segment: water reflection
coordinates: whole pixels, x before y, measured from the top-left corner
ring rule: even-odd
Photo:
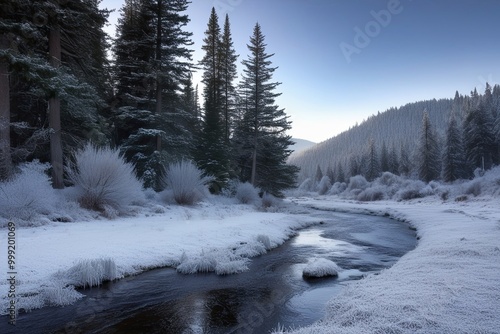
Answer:
[[[340,291],[347,282],[392,265],[397,259],[415,246],[415,236],[406,225],[384,218],[319,212],[314,215],[326,223],[302,231],[291,241],[267,254],[252,260],[249,271],[241,274],[221,277],[213,274],[181,275],[172,269],[155,270],[105,285],[101,288],[82,291],[87,297],[75,305],[63,308],[47,308],[20,316],[16,332],[0,323],[0,333],[100,333],[104,334],[125,333],[168,333],[181,334],[204,333],[265,333],[275,328],[279,324],[289,327],[306,326],[322,317],[326,303]],[[316,257],[325,257],[335,262],[342,268],[337,279],[303,280],[302,271],[308,260]]]

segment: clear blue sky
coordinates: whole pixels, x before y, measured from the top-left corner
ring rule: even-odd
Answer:
[[[436,98],[452,98],[457,89],[461,94],[468,94],[475,88],[483,92],[486,80],[491,84],[500,83],[500,0],[194,0],[188,10],[191,21],[187,29],[194,34],[194,60],[202,59],[201,47],[211,8],[216,7],[222,26],[225,13],[229,14],[236,51],[240,56],[238,64],[248,56],[247,44],[255,23],[259,22],[266,37],[268,53],[274,53],[273,65],[278,66],[274,79],[283,83],[278,90],[283,93],[277,102],[288,114],[293,122],[290,134],[294,137],[319,142],[327,139],[362,121],[372,114],[415,101]],[[104,0],[101,6],[111,9],[122,7],[122,0]]]

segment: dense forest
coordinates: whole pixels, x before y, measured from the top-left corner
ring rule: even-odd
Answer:
[[[132,163],[144,187],[160,191],[164,186],[162,180],[169,164],[190,159],[207,175],[212,176],[211,191],[220,192],[232,180],[251,183],[263,191],[276,195],[294,185],[298,168],[287,164],[292,142],[286,131],[292,127],[288,117],[275,102],[279,83],[273,81],[272,54],[267,53],[265,37],[259,24],[249,33],[248,58],[242,61],[241,82],[236,82],[238,56],[233,46],[230,21],[227,14],[221,25],[215,10],[207,14],[208,22],[203,46],[194,46],[186,26],[190,19],[185,13],[190,2],[186,0],[126,0],[120,11],[116,39],[112,40],[103,30],[110,12],[99,8],[96,0],[69,1],[65,0],[3,0],[0,6],[0,180],[7,181],[13,177],[22,163],[36,160],[49,163],[53,188],[60,189],[72,184],[64,171],[71,162],[74,152],[89,142],[96,146],[118,149],[127,162]],[[203,76],[201,93],[192,79],[192,71],[201,71]],[[203,49],[205,56],[198,64],[191,59],[194,47]]]
[[[394,108],[370,117],[360,124],[308,150],[291,156],[290,163],[299,166],[301,170],[299,176],[299,181],[312,180],[309,187],[315,187],[324,176],[328,176],[331,182],[346,182],[350,176],[361,175],[370,181],[386,172],[409,177],[427,182],[437,180],[452,182],[458,179],[467,179],[500,163],[500,86],[487,84],[483,95],[474,90],[467,97],[456,93],[454,99],[447,99],[424,101],[408,104],[399,108]]]

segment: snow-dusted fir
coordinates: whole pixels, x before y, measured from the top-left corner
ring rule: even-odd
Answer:
[[[280,83],[272,81],[274,72],[277,68],[273,67],[270,58],[274,55],[266,53],[265,37],[261,30],[261,26],[257,23],[254,28],[248,47],[250,53],[247,59],[243,61],[244,70],[240,90],[243,96],[242,115],[235,129],[234,137],[235,143],[235,154],[241,181],[248,181],[261,189],[274,195],[281,195],[282,190],[292,187],[295,183],[295,177],[298,171],[297,167],[286,163],[291,152],[289,148],[292,144],[291,137],[285,132],[291,128],[291,123],[286,113],[275,104],[275,99],[282,94],[275,92]]]

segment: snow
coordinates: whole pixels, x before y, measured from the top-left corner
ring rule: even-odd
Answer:
[[[416,249],[403,256],[396,264],[376,275],[370,275],[361,280],[352,282],[328,304],[326,317],[321,321],[306,328],[290,330],[290,333],[300,334],[345,333],[499,333],[500,325],[500,226],[500,209],[497,198],[485,196],[462,202],[443,202],[436,196],[404,202],[385,201],[365,203],[328,196],[312,198],[297,198],[294,202],[313,207],[340,212],[379,215],[389,215],[396,219],[409,222],[416,228],[419,239]],[[286,329],[277,329],[276,333],[286,332]]]
[[[207,201],[192,207],[170,206],[157,206],[148,214],[143,213],[133,217],[108,220],[101,219],[67,223],[51,222],[35,227],[16,227],[17,308],[27,310],[50,305],[68,305],[83,297],[74,287],[98,285],[103,281],[137,274],[148,269],[170,266],[176,268],[181,273],[188,273],[213,271],[220,275],[233,274],[248,270],[249,257],[266,253],[268,249],[275,248],[294,235],[296,230],[318,222],[309,216],[278,212],[274,213],[256,210],[255,206],[239,204]],[[6,279],[1,279],[0,284],[0,305],[2,314],[6,314],[8,300],[7,296],[9,287]],[[6,278],[7,261],[0,261],[0,270],[2,277]],[[0,236],[0,245],[7,245],[7,234],[4,229]],[[0,259],[7,259],[7,246],[0,249]]]
[[[333,261],[323,258],[315,258],[309,260],[308,264],[304,267],[303,272],[303,277],[308,278],[334,277],[338,276],[339,267]]]
[[[52,305],[68,305],[84,297],[75,287],[97,285],[106,280],[118,279],[157,267],[175,267],[180,274],[211,272],[221,275],[235,274],[248,270],[249,258],[260,255],[280,245],[299,229],[318,222],[306,214],[304,206],[340,212],[387,216],[410,223],[416,230],[419,239],[417,247],[405,255],[390,268],[349,283],[329,302],[325,319],[307,328],[292,330],[295,334],[350,333],[500,333],[500,208],[499,204],[500,166],[480,178],[448,184],[418,182],[388,175],[368,184],[361,179],[358,185],[337,195],[300,197],[291,198],[288,205],[277,205],[265,210],[254,205],[236,204],[236,199],[209,198],[195,206],[168,206],[155,202],[156,194],[147,193],[148,208],[131,208],[136,216],[111,220],[80,212],[66,203],[63,208],[69,209],[67,222],[55,222],[46,217],[16,227],[17,308],[27,310]],[[0,262],[0,284],[0,308],[2,315],[7,313],[9,283],[7,279],[7,260]],[[373,202],[357,201],[360,191],[381,191],[383,200]],[[322,259],[312,259],[309,265],[317,272],[333,266]],[[0,229],[0,245],[7,245],[6,227]],[[0,259],[7,259],[7,247],[0,247]],[[308,243],[307,232],[295,242]],[[346,189],[345,185],[334,185],[335,189]],[[36,205],[33,217],[40,213]],[[401,195],[404,190],[413,193]]]

